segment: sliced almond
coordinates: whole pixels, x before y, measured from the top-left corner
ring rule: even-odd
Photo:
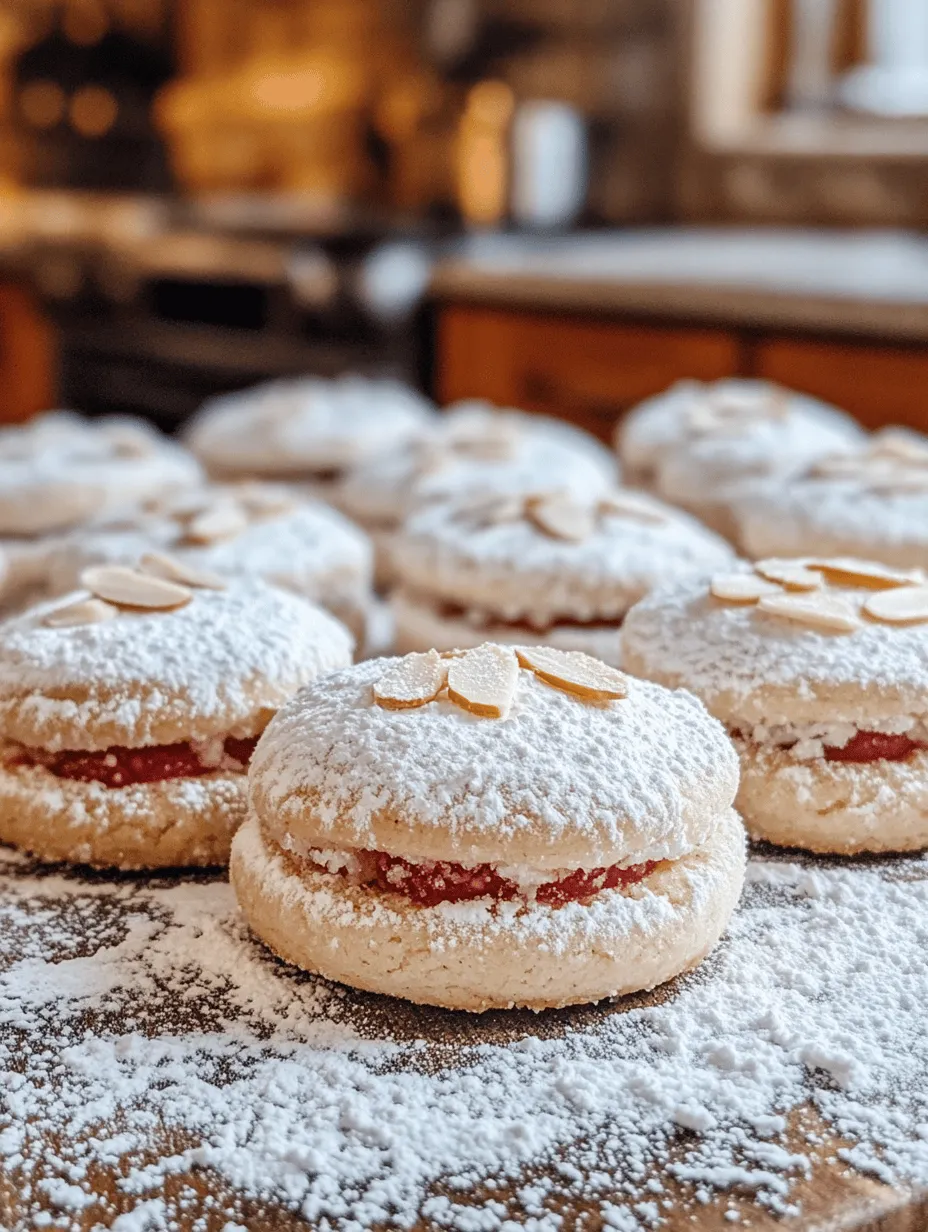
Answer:
[[[97,597],[121,607],[163,610],[178,608],[188,603],[192,598],[192,590],[173,582],[141,573],[127,567],[111,565],[100,565],[85,569],[81,575],[80,582]]]
[[[461,512],[476,521],[478,525],[485,526],[502,524],[519,520],[525,515],[525,499],[520,496],[491,495],[482,497],[462,507]]]
[[[668,513],[646,498],[634,493],[617,492],[605,495],[598,501],[598,509],[603,514],[632,519],[651,524],[665,524],[669,517]]]
[[[589,537],[595,530],[594,514],[592,510],[564,496],[552,496],[529,502],[528,509],[529,516],[538,528],[551,537],[572,542],[580,542]]]
[[[103,622],[112,619],[117,613],[118,609],[96,597],[77,601],[55,609],[46,615],[43,622],[46,626],[53,628],[73,627]]]
[[[230,501],[216,504],[195,515],[188,523],[185,532],[185,540],[191,543],[206,545],[234,537],[246,529],[249,523],[247,515],[239,503]]]
[[[383,708],[397,710],[419,707],[435,699],[445,684],[448,672],[448,664],[435,649],[424,653],[408,654],[384,674],[373,687],[374,700]]]
[[[197,569],[164,553],[150,552],[141,557],[139,568],[141,572],[151,576],[197,589],[223,590],[227,587],[225,580],[218,575],[206,570]]]
[[[766,595],[778,594],[782,593],[781,587],[752,573],[731,573],[712,576],[710,587],[710,592],[713,597],[726,602],[741,604],[753,604]]]
[[[247,513],[259,518],[269,518],[283,515],[292,511],[299,506],[291,493],[282,488],[249,482],[239,485],[236,495]]]
[[[509,712],[517,687],[519,668],[515,653],[511,648],[488,643],[448,661],[447,685],[449,698],[468,712],[484,717],[505,718]]]
[[[860,628],[862,623],[845,597],[821,592],[806,594],[784,594],[761,597],[757,606],[759,611],[778,616],[811,628],[834,632],[852,632]]]
[[[878,593],[868,597],[862,608],[866,614],[880,621],[892,624],[920,623],[928,620],[928,585],[902,587]]]
[[[862,587],[878,590],[914,585],[926,581],[924,571],[917,569],[899,570],[874,562],[848,557],[810,559],[804,562],[809,568],[821,572],[829,583],[840,585]]]
[[[627,678],[623,673],[591,656],[579,651],[567,651],[546,647],[518,647],[516,653],[521,666],[534,672],[536,676],[547,684],[587,700],[603,701],[621,699],[627,697]]]
[[[797,560],[774,558],[769,558],[755,562],[754,569],[764,579],[777,583],[791,591],[810,591],[818,589],[823,586],[823,579],[820,573],[807,568],[805,560]]]
[[[889,494],[922,493],[928,491],[928,469],[911,469],[907,468],[896,470],[889,474],[877,474],[865,476],[868,489],[879,494]]]
[[[892,458],[914,465],[928,466],[928,439],[917,436],[916,434],[889,428],[875,434],[871,439],[869,451],[872,455]]]

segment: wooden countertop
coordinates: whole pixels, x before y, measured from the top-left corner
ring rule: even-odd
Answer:
[[[334,1023],[344,1023],[355,1041],[418,1042],[416,1055],[437,1071],[472,1064],[469,1046],[506,1047],[603,1030],[611,1017],[662,1005],[699,986],[709,999],[731,940],[696,974],[615,1004],[547,1012],[500,1012],[472,1018],[345,990],[328,1005],[317,982],[286,967],[248,939],[221,873],[132,875],[37,867],[2,848],[0,855],[0,980],[5,989],[0,1073],[9,1094],[27,1088],[34,1095],[0,1110],[0,1130],[10,1129],[0,1167],[0,1228],[147,1229],[166,1227],[266,1231],[306,1227],[297,1210],[267,1193],[248,1197],[199,1159],[202,1143],[227,1140],[239,1103],[226,1103],[225,1086],[248,1079],[231,1058],[279,1058],[286,1088],[290,1065],[326,1067],[329,1051],[341,1047]],[[774,1135],[770,1149],[787,1161],[788,1199],[800,1215],[784,1220],[754,1196],[770,1166],[754,1156],[760,1174],[697,1192],[677,1176],[673,1165],[688,1159],[695,1138],[682,1134],[651,1173],[663,1201],[660,1226],[671,1232],[722,1232],[734,1225],[755,1231],[902,1232],[925,1226],[924,1195],[852,1168],[840,1157],[854,1144],[818,1114],[811,1100],[788,1111],[786,1132]],[[641,1199],[623,1189],[623,1175],[603,1178],[609,1161],[592,1139],[562,1144],[555,1159],[525,1160],[524,1178],[512,1174],[467,1188],[437,1181],[431,1192],[451,1194],[459,1212],[473,1207],[473,1223],[455,1219],[453,1227],[496,1228],[492,1212],[504,1197],[521,1225],[521,1185],[570,1164],[582,1185],[556,1199],[564,1229],[602,1227],[602,1200],[610,1199],[610,1228],[649,1228],[634,1216]],[[172,1084],[183,1097],[198,1037],[214,1042],[203,1052],[202,1117],[195,1129],[177,1110]],[[925,877],[923,862],[888,859],[845,866],[863,878],[877,873],[896,882]],[[287,1028],[274,1039],[255,1002],[243,1011],[241,989],[256,987]],[[748,893],[742,909],[769,918],[771,889]],[[822,875],[835,861],[801,857],[810,876]],[[785,896],[786,910],[805,919],[804,899]],[[109,1080],[106,1057],[122,1058],[127,1070]],[[175,1162],[145,1180],[147,1166],[167,1157]],[[259,1083],[254,1089],[255,1106],[276,1097]],[[184,1055],[186,1068],[159,1070],[161,1062]],[[439,1226],[424,1213],[414,1224],[416,1232]],[[810,1094],[831,1082],[825,1073],[810,1083]],[[795,869],[795,853],[785,853],[784,869]],[[21,1115],[35,1105],[42,1117]]]
[[[841,232],[805,229],[678,228],[582,233],[561,238],[490,234],[467,238],[453,255],[438,265],[431,287],[436,301],[477,302],[536,310],[659,318],[762,328],[860,335],[912,342],[928,341],[928,238],[909,232],[881,231]]]

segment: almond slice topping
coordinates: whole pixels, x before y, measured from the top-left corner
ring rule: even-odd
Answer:
[[[235,537],[248,527],[248,519],[240,504],[231,502],[225,502],[215,505],[195,515],[186,526],[185,539],[191,543],[208,545],[218,541]]]
[[[492,718],[505,718],[508,714],[517,688],[519,665],[514,651],[508,647],[487,643],[457,658],[448,661],[447,684],[449,698],[464,709],[478,716]]]
[[[769,558],[755,562],[754,569],[762,578],[779,584],[792,591],[811,591],[823,587],[823,579],[821,574],[806,567],[806,561],[775,558]]]
[[[385,673],[373,687],[374,700],[384,709],[397,710],[419,707],[435,699],[445,684],[448,672],[448,664],[435,649],[424,653],[413,653],[407,655]]]
[[[121,566],[101,565],[85,569],[81,575],[81,583],[97,597],[120,607],[162,610],[178,608],[188,603],[193,597],[189,588]]]
[[[866,614],[880,621],[892,624],[918,623],[928,621],[928,585],[902,587],[891,590],[886,590],[868,597],[862,608]]]
[[[811,559],[804,562],[810,569],[819,570],[830,583],[863,587],[879,590],[915,585],[927,581],[921,569],[899,570],[878,563],[850,557],[831,558]]]
[[[837,595],[822,593],[806,594],[782,594],[762,597],[758,603],[758,610],[816,629],[835,632],[852,632],[860,628],[862,623],[846,599]]]
[[[730,603],[747,604],[755,603],[764,596],[782,593],[781,588],[774,583],[750,573],[734,573],[713,575],[710,585],[710,592],[713,597]]]
[[[627,696],[627,677],[620,671],[580,651],[567,651],[546,647],[517,647],[516,652],[520,665],[531,671],[546,684],[587,700],[605,701],[621,699]]]
[[[43,623],[50,628],[74,627],[108,621],[117,614],[117,608],[95,597],[77,601],[51,611],[45,617]]]
[[[571,542],[580,542],[590,536],[596,527],[592,510],[579,504],[565,496],[540,497],[528,502],[528,512],[531,519],[540,530],[551,537]]]
[[[651,524],[663,524],[667,522],[669,515],[650,501],[633,493],[611,493],[599,499],[598,508],[602,514],[629,518]]]
[[[519,520],[525,513],[525,501],[523,497],[493,495],[481,498],[463,506],[461,512],[475,519],[479,525],[485,526],[496,525]]]
[[[218,575],[206,570],[199,570],[169,555],[157,552],[148,552],[141,557],[139,568],[142,573],[171,582],[197,589],[224,590],[227,583]]]

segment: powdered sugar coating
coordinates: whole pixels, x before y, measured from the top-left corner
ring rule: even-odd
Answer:
[[[393,560],[402,583],[427,595],[508,620],[526,619],[540,625],[566,617],[583,621],[616,619],[665,578],[729,567],[736,558],[730,546],[693,519],[662,504],[641,499],[644,509],[652,510],[656,521],[604,512],[596,516],[595,532],[578,542],[557,539],[539,529],[528,514],[493,524],[470,511],[465,500],[424,507],[410,518],[395,541]]]
[[[443,414],[426,438],[408,448],[374,458],[346,476],[332,497],[339,507],[365,525],[393,528],[420,504],[479,492],[521,493],[548,486],[567,488],[581,495],[603,490],[617,479],[616,465],[606,449],[590,435],[562,421],[509,409],[496,411],[484,403],[459,403]],[[488,432],[502,424],[511,432],[512,448],[510,454],[495,459],[450,452],[440,465],[431,461],[431,453],[448,448],[456,433],[463,431],[479,439],[482,429]]]
[[[928,566],[928,491],[912,492],[875,491],[855,478],[800,476],[783,485],[765,486],[733,506],[741,543],[750,556],[815,554],[820,555],[853,555],[901,567]]]
[[[105,511],[178,487],[194,485],[203,480],[200,466],[185,449],[154,431],[120,419],[87,421],[62,413],[5,433],[0,438],[0,534],[29,536],[69,528]]]
[[[113,620],[76,627],[51,628],[42,623],[46,612],[87,592],[42,605],[0,625],[0,730],[6,739],[52,750],[72,748],[99,749],[115,745],[141,746],[204,738],[220,733],[253,734],[261,730],[271,711],[318,674],[350,663],[352,644],[348,631],[334,618],[300,598],[257,581],[233,582],[223,591],[197,590],[188,605],[169,612],[122,612]]]
[[[819,456],[853,445],[864,437],[861,430],[849,415],[819,400],[760,381],[729,378],[710,383],[684,380],[633,408],[620,422],[616,435],[617,450],[624,463],[637,475],[656,475],[661,494],[675,500],[713,492],[714,481],[766,473],[796,471]],[[743,430],[722,435],[696,435],[691,427],[692,412],[718,396],[762,400],[766,394],[785,396],[786,415],[779,419],[745,416]],[[702,483],[697,469],[686,479],[687,458],[706,468],[706,482]],[[668,458],[668,478],[664,480],[664,464]]]
[[[76,587],[83,568],[96,563],[134,564],[144,552],[157,548],[195,567],[227,577],[258,577],[327,606],[362,605],[371,591],[373,566],[371,545],[364,533],[336,511],[321,502],[294,500],[292,506],[272,515],[253,519],[240,533],[202,546],[186,542],[183,522],[169,515],[171,501],[163,502],[160,510],[148,513],[143,509],[118,513],[60,540],[46,557],[49,594],[62,594]],[[234,485],[213,485],[203,490],[204,501],[213,496],[218,502],[241,491]],[[261,484],[256,491],[280,492]]]
[[[763,612],[752,605],[733,605],[710,597],[707,579],[686,579],[659,589],[631,609],[622,628],[626,667],[672,686],[684,686],[702,698],[712,713],[733,725],[813,722],[823,719],[891,718],[903,714],[922,716],[928,712],[928,624],[897,626],[865,621],[852,633],[827,633]],[[874,592],[842,587],[835,592],[857,603]]]
[[[310,377],[276,381],[206,401],[187,430],[187,442],[214,475],[299,475],[348,467],[402,446],[425,431],[435,410],[427,400],[400,382],[346,376],[333,380]]]
[[[373,703],[371,686],[394,660],[365,662],[317,681],[278,714],[261,739],[251,764],[251,804],[268,831],[282,838],[287,833],[314,846],[372,848],[415,859],[450,859],[464,863],[530,863],[539,868],[592,867],[676,857],[698,845],[721,812],[731,805],[737,786],[737,761],[723,730],[691,695],[632,680],[627,699],[593,705],[542,683],[531,673],[521,669],[514,702],[506,720],[480,719],[442,699],[413,710],[389,711]]]

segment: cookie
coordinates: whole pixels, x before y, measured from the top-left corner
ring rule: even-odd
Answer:
[[[67,411],[43,414],[25,425],[0,431],[0,540],[9,564],[6,584],[0,592],[0,605],[10,610],[43,593],[49,550],[57,545],[57,536],[128,503],[201,482],[202,469],[190,454],[143,422],[117,416],[89,421]]]
[[[309,377],[276,381],[208,400],[189,424],[185,439],[213,477],[220,479],[258,477],[302,482],[315,494],[328,497],[344,474],[356,466],[400,448],[426,432],[435,413],[431,403],[410,388],[394,381],[347,376],[334,380]]]
[[[654,986],[698,964],[719,939],[738,897],[744,874],[744,832],[731,806],[737,784],[737,761],[723,730],[694,697],[630,678],[582,654],[488,644],[456,656],[428,654],[370,661],[320,680],[285,707],[270,724],[255,753],[250,774],[249,818],[235,839],[229,876],[251,928],[282,958],[333,980],[418,1002],[474,1011],[517,1006],[536,1009],[592,1001]]]
[[[384,454],[348,474],[333,496],[335,503],[373,536],[378,552],[378,572],[383,582],[393,580],[392,550],[396,534],[408,514],[421,505],[473,494],[529,492],[541,486],[566,487],[584,495],[611,485],[616,479],[616,466],[607,449],[591,436],[569,424],[551,418],[510,409],[498,410],[486,403],[469,402],[452,405],[426,436],[402,450]]]
[[[425,507],[412,516],[395,540],[394,561],[398,584],[391,597],[396,624],[396,647],[400,652],[475,646],[488,639],[514,644],[529,640],[569,650],[582,650],[615,665],[620,661],[619,630],[625,611],[664,579],[729,566],[735,559],[732,547],[687,515],[639,493],[615,488],[597,497],[574,497],[561,490],[539,490],[527,495],[466,498]]]
[[[874,562],[819,557],[794,560],[768,560],[705,580],[688,579],[648,596],[628,614],[622,634],[626,669],[666,685],[691,689],[728,729],[742,762],[741,785],[736,803],[753,838],[820,852],[846,853],[918,850],[928,845],[928,584],[923,573],[897,571]]]
[[[67,861],[127,869],[224,863],[245,806],[246,768],[254,745],[273,713],[301,687],[351,661],[351,635],[336,619],[298,597],[256,581],[223,581],[178,564],[174,581],[158,572],[102,565],[85,571],[87,589],[32,609],[0,625],[0,838],[46,861]]]
[[[747,495],[734,506],[739,538],[746,552],[751,556],[815,554],[861,556],[901,568],[928,567],[928,438],[899,428],[875,433],[861,449],[823,458],[788,483],[760,489]]]
[[[256,577],[301,595],[329,609],[361,638],[372,602],[373,550],[365,534],[339,513],[325,504],[300,496],[283,486],[256,482],[205,485],[184,494],[172,494],[114,514],[62,539],[46,559],[48,594],[63,594],[77,586],[81,572],[90,564],[131,564],[147,553],[165,552],[188,566],[224,577]]]
[[[819,401],[761,381],[726,379],[709,385],[687,380],[637,406],[618,424],[615,441],[628,482],[648,488],[661,497],[684,508],[727,537],[734,538],[736,527],[731,508],[745,493],[752,494],[761,482],[777,481],[799,472],[826,454],[855,448],[863,439],[862,429],[847,415]]]

